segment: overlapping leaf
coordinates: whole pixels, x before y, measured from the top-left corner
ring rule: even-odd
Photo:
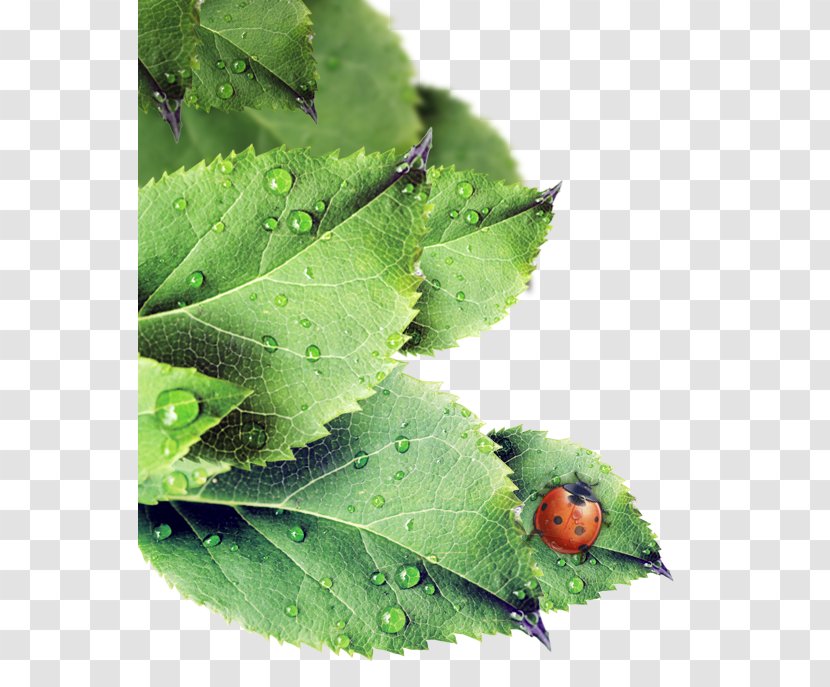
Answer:
[[[362,148],[369,152],[405,149],[424,130],[416,112],[417,95],[411,83],[412,68],[396,34],[389,28],[388,19],[378,14],[363,0],[309,0],[307,4],[312,14],[314,34],[314,52],[321,73],[315,103],[321,119],[316,124],[299,111],[245,110],[241,112],[205,112],[186,107],[187,125],[177,146],[171,146],[163,123],[155,116],[139,116],[139,181],[143,183],[162,174],[253,145],[260,152],[285,144],[292,147],[310,146],[314,154],[326,154],[333,150],[349,153]],[[233,60],[224,59],[225,70],[232,70]],[[248,76],[232,75],[235,82]]]
[[[518,625],[509,615],[519,607],[530,614],[537,606],[538,585],[524,534],[514,521],[512,510],[518,505],[506,466],[494,455],[492,442],[478,432],[479,423],[437,388],[396,372],[383,382],[380,393],[362,402],[363,410],[330,423],[328,436],[296,452],[296,460],[225,473],[167,505],[144,509],[139,525],[139,542],[146,557],[184,595],[206,605],[250,629],[294,643],[345,648],[370,656],[373,647],[400,653],[405,648],[426,648],[428,639],[453,641],[456,634],[508,633]],[[406,625],[397,632],[383,632],[378,619],[388,607],[397,607],[406,614]],[[416,585],[402,589],[394,580],[401,565],[416,566],[421,577]],[[152,531],[164,523],[172,529],[172,537],[157,542]],[[371,579],[373,572],[382,572],[387,582],[376,586]]]
[[[140,356],[138,363],[138,436],[139,440],[138,465],[139,500],[144,503],[153,503],[164,494],[164,480],[174,472],[180,473],[192,482],[194,470],[197,476],[216,473],[213,465],[200,465],[193,461],[181,461],[192,445],[198,442],[203,433],[216,425],[251,393],[234,383],[205,376],[190,368],[177,368]],[[174,479],[171,487],[175,489],[176,484]]]
[[[428,221],[428,232],[424,238],[420,266],[425,278],[420,287],[419,313],[408,332],[411,338],[407,344],[407,350],[414,353],[427,353],[456,346],[458,339],[479,333],[503,318],[520,293],[524,291],[533,269],[533,262],[548,232],[553,200],[557,189],[541,195],[529,188],[495,182],[479,172],[432,168],[430,172],[432,209]]]
[[[527,532],[532,533],[536,507],[550,488],[569,482],[584,481],[590,485],[604,512],[602,529],[596,541],[586,554],[560,555],[553,551],[537,536],[532,537],[531,542],[536,562],[543,573],[540,581],[544,595],[541,602],[543,610],[563,610],[576,603],[583,604],[620,584],[627,584],[652,572],[670,576],[660,558],[660,548],[652,531],[634,504],[634,499],[620,478],[612,473],[610,466],[601,462],[598,455],[567,440],[551,440],[542,432],[510,428],[489,435],[500,447],[496,453],[513,471],[512,479],[518,488],[517,495],[524,504],[521,514],[521,520]]]
[[[290,451],[324,435],[323,424],[343,413],[358,409],[355,402],[373,393],[373,386],[394,368],[389,356],[403,344],[402,332],[414,316],[417,281],[413,270],[424,228],[425,174],[413,165],[407,175],[396,171],[398,161],[393,153],[314,158],[305,151],[277,150],[258,156],[249,151],[161,179],[141,189],[139,201],[139,348],[142,354],[176,366],[194,367],[207,376],[230,381],[253,392],[242,404],[191,448],[190,457],[244,464],[291,457]],[[410,162],[425,154],[426,142],[412,151]]]

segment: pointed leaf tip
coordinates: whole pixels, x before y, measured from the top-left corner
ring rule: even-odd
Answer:
[[[561,181],[553,187],[547,190],[542,193],[540,199],[543,201],[549,201],[552,205],[561,190],[563,181]]]
[[[432,128],[429,128],[419,143],[412,147],[404,158],[404,162],[411,165],[418,158],[422,159],[425,167],[427,164],[433,141],[433,132]]]
[[[651,563],[650,570],[653,573],[667,578],[673,582],[673,577],[671,573],[660,558],[656,561]]]
[[[298,101],[300,109],[312,119],[315,124],[319,123],[318,122],[318,116],[313,98],[305,99],[300,98]]]
[[[547,650],[551,651],[551,645],[549,635],[542,621],[541,616],[535,623],[531,623],[525,616],[520,622],[521,629],[527,634],[532,637],[535,637]]]
[[[175,100],[176,104],[175,108],[170,108],[170,101],[166,99],[158,105],[158,110],[162,117],[170,128],[175,141],[178,143],[181,133],[182,122],[181,117],[181,100]]]

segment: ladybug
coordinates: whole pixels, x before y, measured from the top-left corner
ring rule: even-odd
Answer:
[[[535,528],[546,545],[557,553],[564,554],[584,553],[594,544],[602,527],[603,513],[602,507],[593,493],[590,486],[584,482],[578,481],[553,488],[543,498],[535,514]]]

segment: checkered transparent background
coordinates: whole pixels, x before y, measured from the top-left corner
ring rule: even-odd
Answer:
[[[135,545],[136,13],[135,0],[35,0],[3,3],[0,21],[0,597],[0,674],[7,685],[315,685],[596,685],[830,684],[830,422],[830,0],[571,0],[375,0],[393,19],[425,82],[450,87],[508,135],[530,184],[567,180],[552,233],[530,291],[495,330],[411,368],[455,391],[493,427],[522,423],[596,447],[626,477],[661,538],[674,583],[652,577],[566,614],[550,616],[553,652],[522,636],[434,645],[429,651],[366,661],[271,644],[179,598],[144,565]]]

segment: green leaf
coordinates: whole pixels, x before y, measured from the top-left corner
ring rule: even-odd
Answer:
[[[139,192],[139,349],[143,355],[241,385],[254,393],[191,449],[191,457],[241,464],[291,458],[291,450],[326,434],[323,425],[340,414],[358,409],[356,402],[372,394],[374,385],[394,368],[390,357],[404,342],[403,331],[414,316],[418,279],[412,274],[424,228],[425,174],[420,169],[398,174],[394,153],[313,158],[305,151],[279,149],[256,157],[251,150],[151,182]],[[427,140],[410,154],[426,156]]]
[[[163,123],[155,116],[139,116],[139,182],[143,183],[180,168],[193,166],[202,160],[244,149],[251,145],[261,152],[285,144],[291,147],[310,146],[314,154],[324,154],[337,149],[347,153],[363,148],[368,152],[405,149],[423,130],[416,112],[417,93],[411,84],[412,68],[396,34],[390,29],[387,18],[378,14],[363,0],[309,0],[315,35],[313,46],[321,73],[315,102],[321,117],[317,125],[299,111],[246,110],[232,113],[213,111],[209,114],[189,107],[185,108],[187,125],[177,146],[170,146]],[[207,64],[202,71],[213,68]]]
[[[478,334],[503,318],[520,293],[525,290],[534,267],[533,263],[548,232],[552,206],[558,188],[541,195],[529,188],[495,182],[479,172],[460,172],[453,169],[430,168],[432,209],[428,221],[428,232],[424,239],[420,266],[425,278],[420,287],[419,313],[407,332],[411,336],[406,349],[414,353],[427,353],[456,346],[459,338]]]
[[[240,110],[244,107],[265,108],[299,108],[314,117],[314,94],[317,76],[311,45],[311,22],[308,9],[301,0],[281,0],[277,2],[262,2],[230,0],[210,0],[203,5],[198,33],[200,43],[197,55],[199,67],[193,74],[193,85],[186,101],[203,109]]]
[[[229,472],[179,498],[186,500],[143,510],[138,539],[145,556],[180,592],[253,630],[291,643],[342,648],[338,635],[349,637],[349,649],[370,656],[373,648],[399,653],[406,648],[426,648],[428,639],[452,641],[455,634],[508,633],[518,625],[507,615],[515,606],[531,613],[538,605],[530,589],[539,589],[524,536],[511,511],[518,505],[506,466],[492,453],[493,443],[478,432],[479,422],[433,386],[396,372],[381,385],[381,392],[363,402],[363,411],[331,422],[328,436],[296,453],[296,460]],[[407,616],[406,628],[391,635],[379,630],[378,617],[389,605],[401,608]],[[414,565],[421,575],[418,584],[402,589],[394,580],[399,566]],[[169,539],[155,541],[152,530],[164,522],[174,532]],[[369,579],[375,570],[385,574],[386,584],[376,585]],[[208,548],[200,543],[211,535],[218,535],[222,543]],[[298,607],[294,617],[284,612],[289,605]]]
[[[138,434],[139,440],[138,463],[139,501],[153,504],[163,493],[163,479],[174,471],[188,473],[199,468],[197,463],[184,464],[181,460],[206,431],[214,426],[249,395],[250,391],[230,382],[209,377],[199,373],[194,369],[177,368],[141,356],[138,361],[139,381],[138,410]]]
[[[513,480],[518,488],[517,496],[525,504],[520,517],[526,531],[531,534],[536,510],[542,497],[552,488],[565,483],[582,481],[589,484],[603,509],[603,526],[597,539],[586,554],[562,555],[553,551],[536,535],[531,540],[536,562],[543,573],[540,582],[544,595],[541,602],[543,610],[564,610],[574,603],[583,604],[620,584],[627,584],[652,572],[671,577],[660,558],[660,548],[655,535],[634,504],[634,499],[621,478],[612,473],[610,466],[601,462],[597,454],[567,440],[551,440],[541,431],[523,431],[520,427],[493,432],[489,435],[500,447],[496,453],[513,471]],[[569,584],[575,578],[582,583]]]
[[[166,102],[175,103],[176,109],[191,81],[192,68],[191,61],[195,54],[198,42],[196,30],[199,19],[199,7],[201,3],[197,0],[139,0],[138,9],[139,104],[145,112]]]
[[[472,113],[469,106],[445,90],[421,85],[418,90],[420,98],[419,114],[426,127],[432,127],[437,146],[430,162],[436,166],[454,166],[460,170],[472,169],[498,179],[512,183],[521,181],[517,165],[506,142],[491,124]]]

